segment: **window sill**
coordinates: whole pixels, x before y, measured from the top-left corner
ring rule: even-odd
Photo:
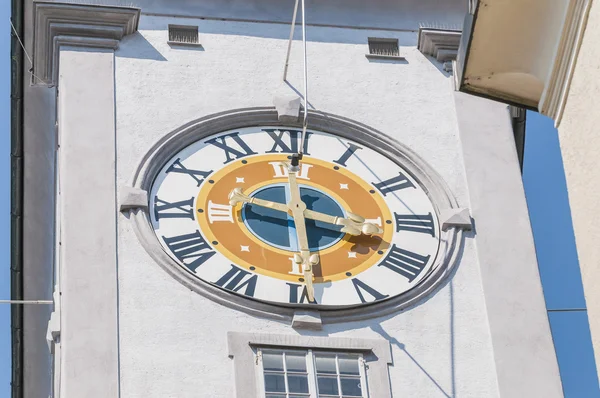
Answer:
[[[384,55],[370,54],[365,54],[365,57],[368,59],[380,59],[391,60],[406,61],[405,57],[399,56]]]

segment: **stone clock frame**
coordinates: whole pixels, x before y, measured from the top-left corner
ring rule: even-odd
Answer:
[[[148,211],[148,193],[155,178],[166,162],[176,153],[194,142],[213,134],[237,128],[266,125],[282,125],[302,128],[300,121],[280,123],[276,109],[264,107],[233,110],[207,116],[188,123],[166,135],[153,146],[143,158],[133,176],[131,186],[123,188],[120,204],[121,211],[130,213],[135,232],[142,245],[156,262],[183,285],[212,300],[232,308],[255,315],[286,322],[293,321],[292,325],[297,328],[321,329],[321,323],[349,322],[377,317],[404,310],[420,302],[445,282],[457,264],[457,258],[463,242],[463,228],[470,226],[470,216],[465,221],[465,209],[460,209],[452,193],[440,176],[410,149],[380,132],[353,120],[323,112],[310,112],[310,128],[345,137],[368,146],[404,166],[411,175],[418,180],[430,198],[440,221],[441,231],[441,240],[448,243],[440,247],[435,263],[427,276],[412,289],[398,296],[376,303],[341,309],[322,309],[308,305],[288,306],[271,304],[226,292],[201,280],[175,262],[164,250],[153,232]]]

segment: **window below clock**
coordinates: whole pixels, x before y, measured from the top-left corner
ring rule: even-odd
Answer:
[[[257,348],[257,358],[261,366],[262,396],[266,398],[368,398],[363,358],[362,354],[328,352],[330,351],[300,350],[282,350]]]

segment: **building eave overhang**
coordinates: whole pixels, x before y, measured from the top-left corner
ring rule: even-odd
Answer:
[[[566,100],[571,79],[588,16],[591,0],[531,0],[527,2],[517,0],[491,1],[475,1],[470,13],[466,17],[463,29],[463,36],[457,60],[456,82],[460,91],[535,110],[547,115],[559,123]]]

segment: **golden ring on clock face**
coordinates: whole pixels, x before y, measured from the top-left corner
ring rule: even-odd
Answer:
[[[426,193],[409,172],[395,162],[363,144],[320,131],[309,131],[304,146],[304,155],[295,174],[302,202],[305,207],[303,223],[310,253],[318,259],[312,267],[314,300],[310,301],[302,266],[295,258],[301,250],[297,226],[288,205],[292,198],[288,164],[300,145],[300,131],[296,128],[264,126],[238,129],[203,138],[183,149],[166,163],[154,181],[150,194],[149,212],[152,226],[163,248],[175,262],[198,278],[231,293],[278,304],[342,307],[373,303],[401,294],[415,286],[428,272],[435,260],[440,242],[439,224],[434,207]],[[359,226],[357,230],[343,229],[347,225]],[[371,225],[361,230],[360,225]],[[232,197],[244,199],[231,201]]]

